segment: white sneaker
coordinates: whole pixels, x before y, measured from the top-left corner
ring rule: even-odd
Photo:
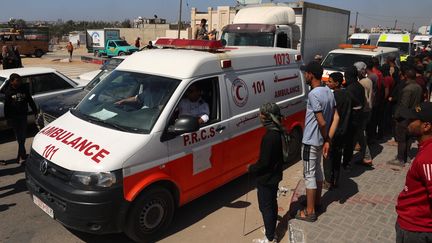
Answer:
[[[253,241],[251,242],[256,243],[277,243],[277,241],[276,237],[271,241],[269,241],[265,236],[261,239],[253,239]]]

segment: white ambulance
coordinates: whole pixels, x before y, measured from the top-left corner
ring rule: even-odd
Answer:
[[[34,202],[51,217],[57,220],[69,228],[98,234],[123,231],[131,238],[137,241],[148,241],[159,235],[171,222],[175,209],[246,173],[248,164],[255,163],[258,158],[260,142],[265,131],[259,121],[259,107],[265,102],[277,102],[284,116],[283,123],[294,139],[289,148],[299,156],[304,123],[307,89],[300,69],[301,59],[298,51],[289,49],[261,47],[222,48],[221,42],[171,39],[158,39],[157,45],[171,48],[150,50],[133,54],[126,59],[82,100],[78,106],[51,123],[35,136],[26,167],[26,182]],[[207,104],[208,110],[206,122],[199,124],[197,117],[179,114],[178,104],[188,97],[198,87],[200,97],[199,104]],[[130,102],[122,103],[125,99]]]
[[[382,47],[389,47],[398,48],[399,50],[401,61],[406,61],[408,57],[414,53],[413,47],[410,34],[390,34],[384,33],[382,34],[381,34],[378,41],[377,46]]]
[[[384,47],[380,47],[367,45],[361,45],[341,44],[338,49],[333,50],[326,56],[322,62],[322,65],[324,70],[322,79],[325,83],[328,79],[330,74],[334,72],[340,72],[343,74],[346,69],[350,66],[357,62],[361,61],[366,63],[371,62],[374,57],[378,58],[381,65],[384,64],[389,56],[392,56],[396,58],[396,63],[399,67],[400,60],[399,51],[397,48]]]

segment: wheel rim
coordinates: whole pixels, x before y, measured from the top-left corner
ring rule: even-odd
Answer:
[[[165,210],[163,204],[163,202],[159,200],[153,200],[144,205],[144,206],[140,214],[139,219],[139,224],[141,228],[145,231],[151,231],[158,227],[161,223],[163,220],[165,214]]]

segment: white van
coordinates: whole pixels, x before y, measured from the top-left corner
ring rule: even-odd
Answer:
[[[322,79],[324,82],[328,80],[330,74],[334,72],[339,72],[343,73],[347,68],[357,62],[361,61],[366,63],[371,62],[373,57],[377,57],[379,60],[381,65],[384,64],[387,59],[387,57],[392,56],[396,58],[396,63],[399,67],[400,60],[399,51],[397,48],[383,47],[379,47],[366,45],[356,46],[348,44],[341,44],[339,49],[331,50],[322,62],[322,65],[324,70]]]
[[[77,107],[51,123],[35,136],[26,167],[26,182],[34,202],[50,216],[70,228],[98,234],[123,231],[135,241],[147,241],[161,233],[171,222],[175,209],[247,172],[247,165],[257,162],[261,138],[265,131],[259,121],[259,107],[265,102],[277,102],[284,116],[283,123],[291,133],[294,141],[290,145],[290,150],[300,153],[301,136],[304,125],[307,89],[299,66],[301,62],[298,50],[261,47],[243,47],[223,49],[218,41],[159,39],[157,46],[186,47],[211,50],[157,49],[136,53],[126,59],[106,78],[88,93]],[[178,106],[192,85],[201,89],[201,103],[207,103],[209,108],[208,121],[200,126],[196,117],[178,115]],[[154,100],[154,105],[145,106],[138,104],[121,106],[115,103],[125,98],[143,95],[149,89],[153,91],[143,97]]]
[[[353,33],[349,38],[349,44],[358,45],[377,45],[377,44],[380,34],[362,33]]]
[[[385,34],[381,34],[378,41],[377,46],[382,47],[390,47],[397,48],[399,49],[400,57],[401,61],[406,61],[408,57],[409,56],[413,54],[413,47],[411,39],[410,34],[391,34],[383,33]]]

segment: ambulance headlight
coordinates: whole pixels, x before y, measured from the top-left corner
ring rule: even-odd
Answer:
[[[87,187],[94,188],[106,188],[110,187],[114,185],[118,182],[118,177],[117,173],[113,172],[74,172],[71,177],[71,181],[72,183]]]

